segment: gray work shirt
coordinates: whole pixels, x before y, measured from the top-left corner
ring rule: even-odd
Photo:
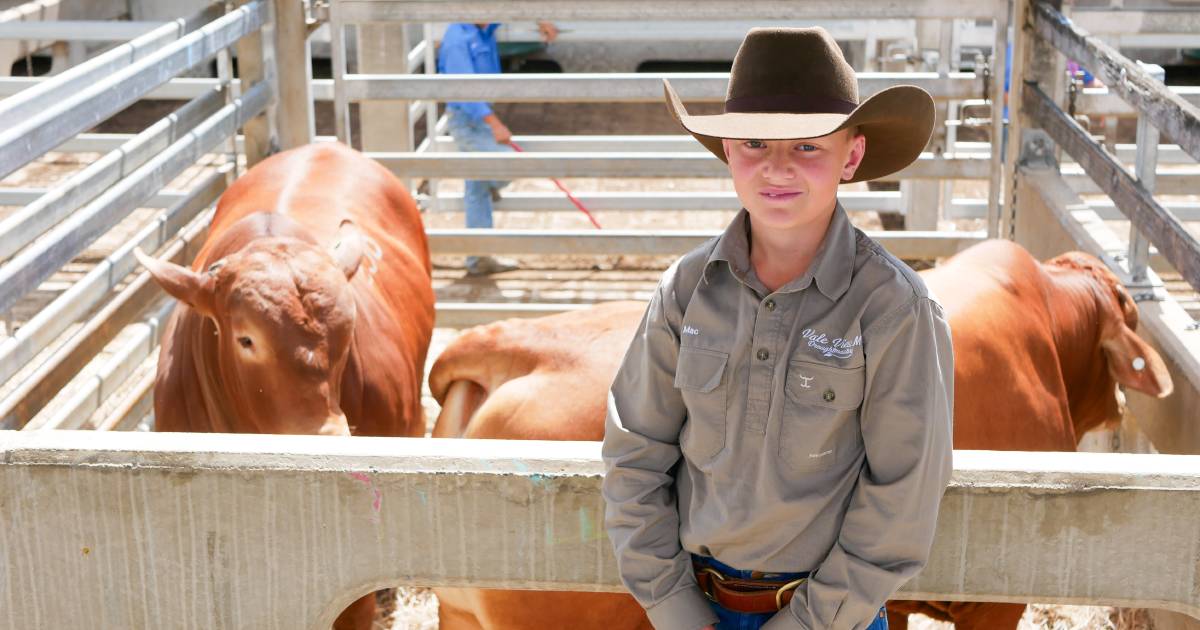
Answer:
[[[659,630],[692,630],[717,621],[693,576],[690,553],[708,555],[735,568],[771,572],[816,571],[797,591],[789,607],[774,615],[766,628],[866,629],[888,596],[923,567],[929,555],[940,500],[951,474],[953,360],[950,331],[941,308],[917,274],[852,225],[839,204],[816,257],[805,274],[770,293],[756,277],[750,263],[748,214],[743,209],[716,242],[682,258],[663,275],[609,394],[604,444],[606,524],[623,581]],[[682,278],[698,279],[688,302],[690,288]]]

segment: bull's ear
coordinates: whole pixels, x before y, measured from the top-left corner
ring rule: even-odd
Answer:
[[[133,252],[139,263],[147,269],[157,284],[169,294],[206,316],[213,316],[213,309],[215,280],[211,274],[200,274],[186,267],[148,256],[137,247]]]
[[[1101,346],[1107,358],[1109,371],[1117,382],[1124,386],[1158,398],[1166,397],[1173,389],[1173,383],[1165,364],[1157,352],[1125,325],[1116,325],[1116,332],[1101,341]]]
[[[341,223],[337,239],[329,252],[335,263],[343,272],[347,279],[351,279],[359,268],[365,251],[365,245],[363,236],[360,230],[352,221],[346,220]]]

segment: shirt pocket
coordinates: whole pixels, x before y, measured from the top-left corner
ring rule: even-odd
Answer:
[[[680,435],[680,447],[687,459],[695,465],[702,465],[711,461],[725,446],[726,432],[725,417],[728,387],[724,377],[729,357],[728,353],[686,346],[680,348],[674,384],[680,391],[687,410],[688,416]]]
[[[785,384],[786,396],[781,421],[779,445],[779,456],[791,469],[799,471],[816,471],[828,469],[838,463],[847,461],[857,454],[861,447],[861,438],[858,422],[859,410],[863,400],[865,384],[865,367],[843,368],[805,361],[790,361]]]

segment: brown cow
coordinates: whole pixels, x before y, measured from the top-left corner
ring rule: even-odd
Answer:
[[[156,431],[398,436],[423,436],[424,420],[420,402],[423,367],[432,333],[434,306],[428,248],[420,216],[412,197],[390,171],[342,144],[321,143],[278,154],[253,167],[221,197],[207,240],[190,269],[139,255],[157,283],[182,302],[165,328],[155,387]],[[360,599],[340,616],[334,628],[369,628],[374,615],[374,595]]]
[[[605,395],[646,306],[639,302],[616,302],[578,311],[535,319],[509,320],[473,328],[455,339],[438,358],[430,373],[430,390],[443,407],[432,436],[449,437],[557,440],[601,440],[604,431]],[[628,594],[520,591],[435,588],[440,603],[439,618],[441,630],[536,630],[567,628],[578,630],[648,630],[652,628],[640,605]]]
[[[1074,451],[1085,432],[1121,421],[1121,405],[1116,384],[1162,398],[1172,391],[1171,379],[1160,356],[1135,334],[1139,314],[1133,299],[1110,270],[1096,258],[1082,253],[1067,253],[1041,264],[1022,248],[1008,241],[990,241],[964,251],[941,266],[921,273],[926,283],[945,308],[952,330],[955,355],[954,448],[964,449],[1044,451]],[[954,622],[959,630],[1015,628],[1026,606],[1019,604],[960,602],[920,602],[896,600],[888,603],[889,626],[902,630],[907,627],[907,613],[918,612],[938,620]]]
[[[1135,335],[1137,307],[1115,277],[1096,258],[1080,253],[1065,254],[1042,265],[1017,244],[994,240],[969,249],[922,276],[948,311],[956,357],[954,447],[962,449],[1072,450],[1083,433],[1120,418],[1117,384],[1162,397],[1172,389],[1162,358]],[[594,440],[602,436],[606,391],[644,307],[624,303],[536,320],[502,322],[470,331],[453,342],[432,369],[431,390],[444,407],[434,434],[444,436]],[[556,625],[541,617],[546,610],[559,610],[542,598],[575,596],[568,594],[462,591],[453,593],[441,614],[447,628],[619,627],[618,622]],[[1014,628],[1024,605],[976,603],[923,603],[898,601],[889,603],[889,624],[904,629],[909,611],[957,622],[961,628]],[[640,610],[630,609],[622,621],[645,623]]]

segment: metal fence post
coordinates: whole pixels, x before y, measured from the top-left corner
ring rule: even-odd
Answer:
[[[242,91],[248,90],[261,80],[268,80],[267,71],[269,60],[264,51],[264,43],[268,40],[262,30],[241,39],[237,45],[237,72]],[[243,129],[244,143],[243,150],[245,154],[247,168],[254,166],[271,152],[272,132],[269,115],[265,112],[246,123]],[[264,26],[264,30],[274,28],[272,19],[270,25]],[[250,0],[238,0],[238,6],[246,3]],[[231,100],[239,95],[230,92],[229,96]],[[272,98],[273,102],[277,102],[277,98]]]
[[[1035,32],[1033,26],[1033,8],[1040,0],[1015,0],[1013,15],[1013,52],[1011,66],[1010,94],[1008,100],[1010,113],[1007,146],[1005,151],[1003,185],[1009,205],[1000,218],[998,233],[999,237],[1012,239],[1016,238],[1015,204],[1017,169],[1022,150],[1030,136],[1027,132],[1038,127],[1037,123],[1022,111],[1022,94],[1026,83],[1039,84],[1045,92],[1053,97],[1058,95],[1064,61],[1058,51]],[[1062,0],[1044,0],[1057,10],[1061,10]],[[1044,135],[1033,134],[1044,144],[1047,140]],[[1041,146],[1040,151],[1053,151],[1053,147]],[[1002,76],[996,76],[995,82],[1003,81]]]
[[[1145,114],[1139,114],[1137,121],[1136,150],[1135,165],[1137,179],[1147,192],[1154,192],[1155,186],[1159,135],[1159,131],[1149,120]],[[1128,263],[1131,279],[1139,283],[1147,280],[1147,269],[1149,261],[1149,242],[1131,220],[1129,242]],[[1161,66],[1153,64],[1143,64],[1139,63],[1150,75],[1160,81],[1165,80],[1165,71]]]
[[[311,60],[308,42],[308,27],[302,0],[275,0],[274,49],[276,57],[275,72],[278,82],[277,105],[277,120],[280,148],[285,150],[309,144],[315,135],[313,105],[311,90]]]

